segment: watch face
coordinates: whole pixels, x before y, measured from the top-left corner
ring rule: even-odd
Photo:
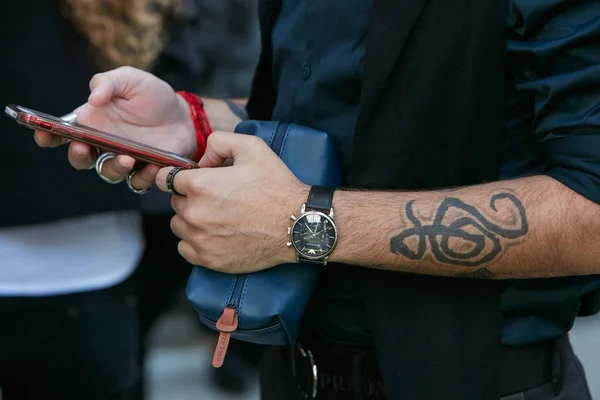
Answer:
[[[314,211],[309,211],[297,219],[292,228],[291,238],[293,245],[299,254],[306,258],[313,259],[319,259],[324,257],[331,253],[337,241],[337,231],[332,219],[327,215],[323,213]]]

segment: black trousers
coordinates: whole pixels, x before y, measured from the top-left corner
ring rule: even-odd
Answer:
[[[132,400],[141,367],[137,356],[139,339],[137,304],[131,279],[119,285],[106,289],[74,294],[44,297],[0,297],[0,385],[3,400]]]
[[[582,365],[574,353],[567,337],[561,340],[528,350],[515,352],[511,349],[506,349],[506,358],[503,354],[502,400],[590,400],[591,397]],[[314,345],[315,350],[312,355],[318,370],[317,393],[316,400],[399,400],[386,397],[384,385],[379,374],[376,356],[370,350],[360,349],[345,349],[333,344],[321,343]],[[301,400],[306,398],[302,394],[311,394],[312,374],[308,357],[303,357],[296,348],[271,348],[262,360],[260,371],[261,400]],[[514,387],[522,388],[515,392]],[[311,345],[303,349],[308,350]]]

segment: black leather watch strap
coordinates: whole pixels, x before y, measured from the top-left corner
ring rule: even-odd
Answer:
[[[310,190],[306,204],[306,209],[320,211],[325,213],[329,213],[330,209],[332,208],[332,204],[334,189],[332,188],[320,186],[312,186]]]

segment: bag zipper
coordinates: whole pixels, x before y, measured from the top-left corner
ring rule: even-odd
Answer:
[[[280,155],[280,153],[289,124],[290,123],[280,123],[276,130],[272,143],[271,147],[274,152],[278,155]]]
[[[222,366],[225,358],[232,332],[234,332],[238,327],[238,320],[239,304],[247,274],[237,275],[234,285],[234,287],[226,305],[223,313],[216,323],[216,327],[220,332],[217,342],[212,364],[216,369]]]
[[[218,368],[222,366],[225,358],[232,332],[238,329],[239,302],[241,297],[242,291],[247,275],[243,274],[236,277],[233,290],[224,309],[223,313],[216,323],[216,327],[219,331],[219,335],[212,363],[213,367]],[[281,151],[288,127],[290,123],[280,123],[277,128],[274,135],[271,148],[278,156]]]

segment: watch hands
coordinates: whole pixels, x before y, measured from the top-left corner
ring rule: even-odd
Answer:
[[[321,230],[313,232],[311,231],[303,234],[300,236],[304,237],[309,235],[314,237],[315,236],[324,232],[326,230],[324,229]]]

